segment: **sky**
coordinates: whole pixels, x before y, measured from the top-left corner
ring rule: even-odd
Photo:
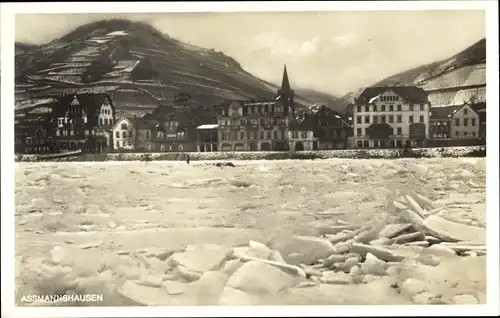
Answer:
[[[448,57],[464,49],[485,37],[486,28],[484,11],[363,11],[291,12],[232,12],[125,14],[17,14],[15,22],[15,41],[42,44],[64,35],[79,26],[93,21],[112,18],[125,18],[149,23],[160,31],[184,42],[221,51],[237,60],[243,68],[258,77],[279,84],[281,80],[283,65],[286,64],[292,86],[319,90],[333,95],[340,96],[405,70]]]

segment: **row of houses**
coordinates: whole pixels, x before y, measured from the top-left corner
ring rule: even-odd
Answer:
[[[353,119],[353,148],[417,147],[422,146],[435,146],[462,145],[484,143],[486,136],[486,103],[472,100],[461,105],[440,107],[433,107],[428,99],[428,93],[421,88],[413,86],[401,86],[397,87],[373,87],[365,89],[354,101],[352,105]]]
[[[16,152],[27,153],[48,153],[77,149],[93,152],[126,151],[163,152],[263,151],[292,151],[361,148],[385,148],[480,143],[485,141],[486,123],[486,104],[472,101],[459,106],[443,107],[433,107],[423,89],[411,86],[366,88],[351,104],[347,115],[334,111],[323,105],[314,105],[306,109],[297,109],[294,102],[294,91],[290,85],[285,65],[281,87],[277,90],[275,99],[246,101],[230,100],[212,107],[190,107],[190,94],[178,93],[172,106],[160,105],[142,117],[122,117],[118,115],[111,96],[107,93],[89,94],[70,93],[59,97],[51,104],[16,113]]]

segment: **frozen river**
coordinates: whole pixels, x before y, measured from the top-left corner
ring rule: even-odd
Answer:
[[[233,246],[255,240],[270,245],[293,235],[315,235],[313,224],[338,220],[363,225],[398,217],[392,202],[397,196],[415,191],[435,201],[445,202],[458,197],[471,197],[484,206],[485,196],[485,158],[455,159],[347,160],[338,159],[306,161],[295,160],[235,162],[236,167],[216,167],[213,162],[149,162],[45,163],[16,163],[16,225],[17,285],[23,288],[35,288],[37,278],[29,264],[44,256],[56,245],[98,244],[97,248],[85,249],[77,266],[84,276],[92,276],[101,264],[90,264],[84,260],[93,255],[100,259],[119,250],[134,250],[148,248],[176,248],[194,244],[211,243]],[[468,225],[484,226],[485,210],[456,207],[444,213],[443,217]],[[106,264],[113,277],[113,264]]]

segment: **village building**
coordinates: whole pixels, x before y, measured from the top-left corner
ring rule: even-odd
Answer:
[[[467,103],[460,106],[437,107],[431,109],[430,122],[430,135],[433,146],[461,146],[479,144],[483,138],[485,143],[485,131],[481,132],[481,110],[486,108],[480,105],[474,106]],[[485,111],[483,119],[485,122]],[[477,113],[475,109],[479,109]]]
[[[22,153],[53,153],[68,150],[79,150],[91,152],[105,152],[111,144],[111,138],[110,130],[114,122],[115,110],[111,98],[105,93],[94,94],[86,93],[69,93],[57,97],[53,103],[43,104],[16,112],[15,127],[15,137],[16,151]]]
[[[314,134],[313,150],[322,150],[345,149],[350,148],[352,143],[352,135],[353,129],[348,117],[323,105],[312,105],[307,111],[303,111],[296,117],[296,122],[308,125],[312,130]]]
[[[218,124],[205,124],[197,127],[197,152],[213,152],[218,151]]]
[[[223,104],[217,117],[219,150],[223,151],[284,151],[289,149],[289,145],[287,140],[290,122],[295,113],[294,104],[294,92],[290,87],[286,66],[285,65],[283,75],[281,88],[277,91],[277,96],[274,100],[252,101],[230,101]]]
[[[471,108],[478,114],[479,118],[479,136],[480,140],[485,143],[486,141],[486,102],[474,102],[476,103],[471,103]]]
[[[431,108],[430,115],[430,139],[435,140],[451,140],[452,135],[451,133],[452,117],[453,113],[457,110],[459,106],[449,106],[447,107],[439,107]]]
[[[317,141],[317,137],[314,137],[314,133],[312,129],[307,124],[291,123],[288,134],[289,151],[310,151],[314,150],[315,144]]]
[[[195,109],[190,106],[191,98],[188,93],[180,93],[175,95],[173,105],[158,105],[154,110],[141,116],[122,117],[113,128],[114,144],[114,149],[120,151],[172,152],[194,152],[198,150],[198,133],[197,128],[204,122],[215,122],[215,116],[202,109]],[[210,147],[211,151],[216,151],[217,145],[214,147]],[[208,148],[203,147],[204,150]]]
[[[413,86],[393,86],[391,87],[371,87],[364,89],[358,97],[354,99],[353,110],[353,146],[356,148],[372,148],[407,147],[424,146],[429,136],[429,112],[431,106],[426,93],[423,89]]]

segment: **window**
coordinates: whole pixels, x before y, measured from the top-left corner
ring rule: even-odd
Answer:
[[[402,109],[402,105],[400,104],[398,105],[397,106],[397,111],[401,111]]]
[[[464,133],[464,137],[468,135],[468,132],[466,131],[464,131],[463,135]]]
[[[361,116],[357,116],[357,124],[362,124],[362,117]]]
[[[150,139],[151,138],[150,133],[150,131],[146,131],[146,139]]]
[[[420,111],[424,111],[425,107],[425,105],[424,104],[420,104]]]
[[[381,117],[380,115],[381,123],[386,123],[386,117],[387,116],[383,115]]]
[[[358,140],[357,143],[358,148],[362,148],[363,146],[363,142],[360,140]]]
[[[120,142],[116,141],[115,147],[117,148],[121,147],[119,145],[119,143]]]
[[[124,131],[122,133],[122,138],[127,138],[127,133],[128,132]]]
[[[369,141],[368,140],[364,140],[363,142],[363,146],[367,148],[369,147]]]
[[[394,111],[394,105],[389,105],[389,111],[392,111],[390,112]]]
[[[268,140],[271,139],[271,131],[267,131],[267,138]]]
[[[260,135],[259,133],[260,139],[264,139],[264,132],[262,131],[260,131]]]
[[[357,136],[362,136],[362,129],[361,128],[357,128],[357,132],[356,130]]]
[[[389,115],[389,123],[394,123],[394,115]]]
[[[373,105],[373,111],[376,112],[378,111],[377,105]]]
[[[409,118],[409,123],[413,123],[414,121],[413,116],[410,115]]]
[[[221,140],[225,140],[225,135],[222,131],[220,134],[220,138]]]
[[[397,129],[397,135],[402,135],[402,129],[403,128],[399,127]]]
[[[465,125],[463,126],[468,126],[468,118],[464,118],[463,122],[465,122],[463,124]]]
[[[278,139],[278,131],[273,131],[273,137],[274,139]]]
[[[303,139],[307,139],[307,131],[302,131],[301,134],[301,138]]]
[[[402,116],[401,115],[397,115],[397,123],[402,123]]]
[[[251,135],[249,131],[247,131],[247,138],[245,139],[250,140],[251,139]]]
[[[183,151],[183,146],[181,143],[178,147],[178,150]]]
[[[90,133],[88,129],[86,130],[85,131],[85,136],[89,136]]]
[[[369,124],[370,122],[370,116],[365,116],[365,124]]]
[[[455,121],[455,126],[460,126],[460,122],[459,118],[456,118]]]
[[[121,129],[123,130],[127,130],[128,128],[127,124],[126,123],[122,123],[121,125]]]
[[[472,136],[475,137],[476,137],[476,133],[474,132],[472,132]]]
[[[459,137],[459,132],[457,130],[455,133],[456,138],[457,137]]]
[[[127,147],[127,140],[123,140],[123,146],[126,147]]]
[[[60,136],[60,131],[58,128],[56,131],[56,136]]]
[[[378,123],[378,116],[373,116],[373,121],[374,123]]]
[[[358,105],[357,108],[357,112],[362,112],[362,106]]]
[[[386,110],[386,106],[385,105],[381,105],[381,112],[385,112]]]
[[[74,130],[70,130],[69,133],[70,131],[70,136],[73,136],[74,134]]]
[[[420,115],[419,119],[420,123],[423,123],[424,121],[424,116],[422,115]]]
[[[475,118],[472,118],[471,121],[471,126],[476,126],[476,122]]]
[[[409,104],[409,111],[413,111],[414,109],[414,105],[413,104]]]
[[[253,132],[253,140],[257,140],[257,135],[258,137],[257,133],[258,132]]]
[[[242,130],[240,133],[240,140],[244,140],[245,138],[245,134]]]
[[[164,132],[162,131],[157,131],[157,137],[155,138],[160,139],[164,139]]]
[[[468,115],[468,109],[466,108],[464,108],[463,114],[466,115]]]
[[[242,126],[246,125],[246,121],[244,120],[240,120],[240,125]]]

